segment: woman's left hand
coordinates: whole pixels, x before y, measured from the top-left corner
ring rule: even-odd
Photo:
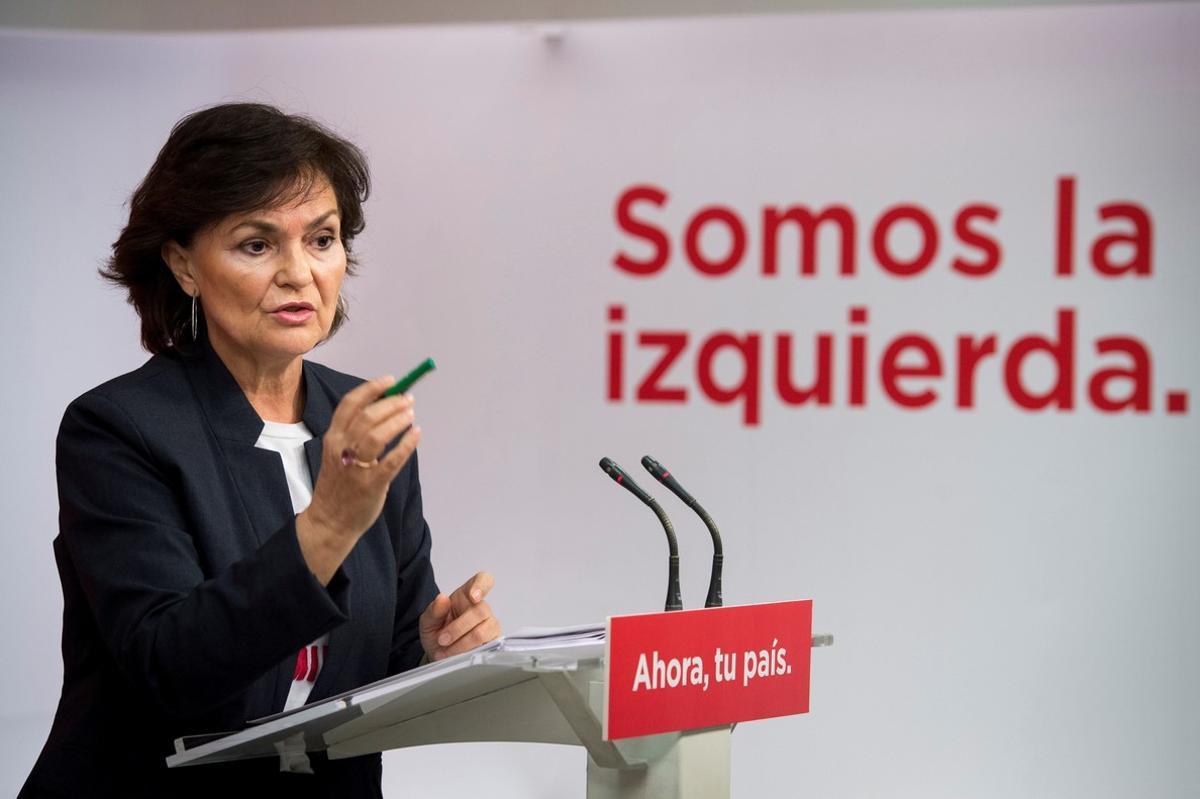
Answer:
[[[474,648],[493,640],[501,635],[501,626],[485,599],[494,584],[493,576],[486,572],[479,572],[450,595],[438,594],[421,615],[419,622],[421,643],[430,660],[439,660]]]

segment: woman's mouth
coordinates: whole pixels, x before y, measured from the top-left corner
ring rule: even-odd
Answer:
[[[304,324],[315,315],[315,310],[311,304],[304,302],[294,302],[281,305],[270,313],[274,317],[285,324],[292,325]]]

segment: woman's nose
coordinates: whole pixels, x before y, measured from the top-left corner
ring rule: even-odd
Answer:
[[[306,252],[302,242],[298,242],[289,246],[282,248],[275,277],[276,283],[281,286],[286,285],[302,286],[312,282],[312,271],[308,253]]]

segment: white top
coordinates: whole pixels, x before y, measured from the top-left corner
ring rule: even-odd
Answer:
[[[279,453],[282,459],[293,510],[297,515],[307,508],[311,501],[313,486],[303,444],[314,437],[303,422],[292,424],[265,421],[263,431],[254,446]],[[326,657],[329,635],[325,634],[298,653],[294,677],[283,710],[290,710],[305,704]]]

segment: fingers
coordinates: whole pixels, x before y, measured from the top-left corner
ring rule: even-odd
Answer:
[[[331,422],[331,429],[347,425],[359,412],[378,398],[389,387],[395,382],[395,378],[389,374],[366,381],[345,394],[335,409]]]
[[[494,578],[489,572],[478,572],[468,582],[468,586],[467,594],[473,602],[479,602],[491,591],[494,586]]]
[[[451,606],[449,598],[444,594],[439,593],[430,603],[422,613],[419,619],[419,629],[422,634],[432,634],[437,632],[445,623],[449,616]]]
[[[341,453],[343,449],[350,449],[359,460],[372,461],[383,455],[388,444],[412,427],[415,419],[413,406],[414,400],[411,394],[380,398],[381,394],[395,382],[391,376],[383,376],[364,383],[347,393],[338,404],[327,436],[332,444],[331,452]],[[387,473],[389,481],[402,467],[415,448],[417,436],[404,435],[406,445],[389,461],[391,468],[377,471]]]
[[[470,650],[497,638],[501,633],[501,627],[487,602],[480,602],[461,615],[456,617],[439,632],[436,640],[437,648],[432,655],[434,659],[438,659]]]
[[[437,643],[438,647],[447,647],[468,633],[482,622],[491,616],[490,606],[486,602],[473,606],[463,614],[452,614],[453,618],[438,632]]]
[[[373,460],[383,453],[388,444],[413,425],[415,418],[410,399],[402,398],[389,398],[376,403],[360,413],[347,436],[348,441],[358,457],[364,460]],[[386,404],[390,405],[379,412],[375,412],[376,407]],[[392,399],[401,400],[397,403],[391,403]]]
[[[494,586],[494,578],[488,572],[478,572],[448,597],[441,595],[431,604],[422,617],[421,628],[423,643],[429,656],[435,660],[468,651],[497,638],[502,632],[500,623],[495,617],[490,606],[484,599]],[[426,621],[433,623],[435,612],[442,621],[440,627],[426,626]]]
[[[356,440],[378,425],[390,418],[407,411],[411,411],[414,406],[414,397],[410,394],[380,398],[361,408],[352,418],[348,419],[345,428],[346,434]]]
[[[494,586],[494,579],[490,573],[484,572],[478,572],[451,595],[451,601],[456,615],[466,612],[471,606],[480,602],[484,599]]]
[[[404,436],[400,441],[380,462],[375,468],[380,470],[387,478],[389,483],[403,467],[416,449],[421,439],[421,428],[414,425]]]

